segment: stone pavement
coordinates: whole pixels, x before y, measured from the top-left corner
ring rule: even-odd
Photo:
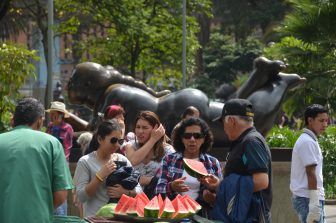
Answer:
[[[326,217],[326,222],[329,223],[336,223],[336,204],[334,205],[325,205]]]

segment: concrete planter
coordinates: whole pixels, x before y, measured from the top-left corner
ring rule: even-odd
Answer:
[[[277,147],[273,147],[269,150],[271,151],[272,159],[273,162],[291,162],[292,152],[292,148],[285,148]]]

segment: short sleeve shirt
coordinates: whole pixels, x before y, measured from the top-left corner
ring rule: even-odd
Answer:
[[[63,190],[71,189],[73,188],[71,175],[66,161],[61,143],[54,137],[48,134],[38,131],[33,130],[26,126],[18,126],[11,131],[6,133],[0,134],[0,173],[1,177],[0,186],[0,222],[52,222],[53,210],[53,192]]]
[[[304,129],[303,132],[295,143],[292,154],[291,170],[290,183],[290,188],[293,194],[301,197],[305,197],[309,198],[308,180],[306,172],[306,166],[312,165],[316,165],[315,171],[316,175],[317,183],[317,188],[319,192],[319,199],[324,201],[325,191],[324,193],[322,168],[323,164],[323,158],[321,150],[318,143],[316,135],[312,131],[308,129]]]
[[[229,174],[233,173],[245,176],[249,175],[253,175],[255,173],[267,173],[269,178],[269,185],[267,189],[260,192],[264,200],[266,208],[270,211],[271,207],[272,199],[272,179],[271,158],[271,154],[263,136],[253,127],[243,132],[239,138],[232,143],[230,148],[230,152],[227,157],[227,160],[224,171],[224,176],[228,176]]]

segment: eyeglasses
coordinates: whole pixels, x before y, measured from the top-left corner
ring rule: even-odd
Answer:
[[[183,138],[188,139],[192,139],[190,138],[194,137],[194,139],[199,139],[204,138],[204,135],[203,134],[199,132],[194,132],[196,133],[185,133],[183,134]]]
[[[112,137],[110,141],[111,144],[114,144],[118,142],[119,145],[122,145],[124,143],[124,139],[120,139],[116,137]]]

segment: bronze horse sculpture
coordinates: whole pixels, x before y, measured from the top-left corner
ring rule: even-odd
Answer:
[[[208,122],[213,131],[215,139],[215,145],[225,145],[227,141],[224,136],[223,128],[220,123],[210,121],[220,114],[224,103],[219,101],[217,102],[210,102],[207,96],[201,90],[190,88],[183,89],[172,93],[168,91],[156,92],[149,88],[142,82],[134,80],[132,77],[123,75],[109,66],[105,67],[99,64],[90,62],[86,62],[77,65],[74,70],[68,84],[68,94],[70,103],[85,105],[93,110],[93,118],[91,121],[91,127],[94,127],[99,112],[104,112],[105,108],[112,104],[120,104],[126,111],[125,117],[126,131],[134,131],[134,119],[140,110],[150,110],[158,114],[166,129],[168,135],[179,120],[185,108],[192,105],[199,109],[202,118]],[[246,83],[234,93],[229,98],[246,98],[251,101],[254,106],[255,112],[255,126],[264,136],[273,126],[287,91],[303,83],[305,79],[296,74],[288,74],[280,72],[286,66],[280,61],[272,61],[260,56],[254,62],[254,69]]]

